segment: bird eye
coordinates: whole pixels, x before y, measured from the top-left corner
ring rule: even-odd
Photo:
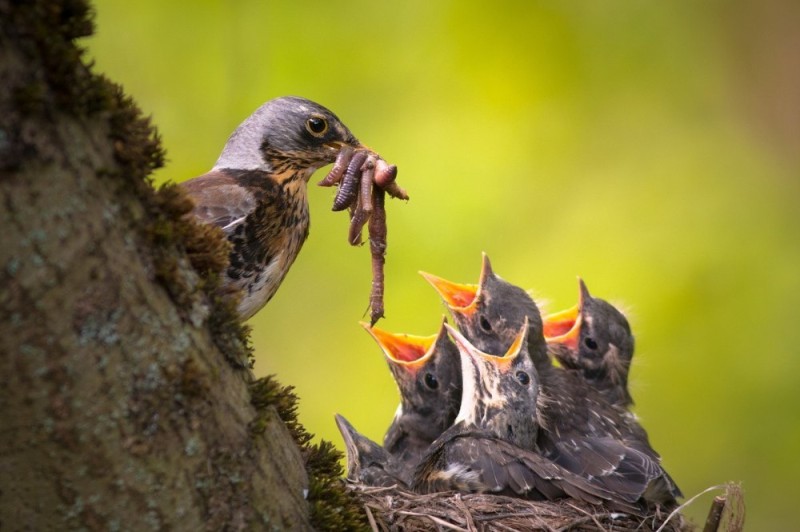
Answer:
[[[439,384],[437,378],[431,373],[426,373],[424,377],[424,381],[426,385],[427,386],[431,389],[437,389]]]
[[[598,348],[598,344],[590,337],[586,337],[584,340],[584,345],[588,348],[592,350],[594,350]]]
[[[515,375],[517,379],[523,386],[527,386],[530,382],[530,377],[526,372],[522,371],[517,371]]]
[[[306,122],[306,128],[312,135],[320,137],[326,133],[328,129],[328,124],[327,120],[323,117],[319,116],[313,116],[308,118]]]
[[[482,329],[486,332],[490,332],[492,331],[492,327],[490,323],[486,318],[485,316],[481,315],[479,319],[479,324]]]

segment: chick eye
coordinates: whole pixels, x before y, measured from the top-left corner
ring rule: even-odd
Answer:
[[[481,315],[479,319],[479,324],[482,329],[486,332],[490,332],[492,331],[492,327],[490,323],[486,318],[485,316]]]
[[[325,134],[328,129],[328,125],[327,120],[323,117],[317,116],[313,116],[308,118],[306,122],[306,128],[312,135],[317,136],[321,136]]]
[[[517,371],[515,375],[517,379],[523,386],[527,386],[530,382],[530,377],[526,372],[522,371]]]
[[[427,386],[431,389],[437,389],[439,385],[437,378],[431,373],[426,373],[424,377],[424,381],[426,385]]]
[[[584,340],[584,345],[591,350],[594,350],[598,348],[598,344],[590,337],[586,337]]]

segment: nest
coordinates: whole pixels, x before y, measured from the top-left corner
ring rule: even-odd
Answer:
[[[643,517],[609,511],[603,508],[582,503],[569,499],[551,502],[530,501],[516,498],[487,494],[448,492],[429,494],[417,494],[393,487],[389,488],[373,487],[349,482],[349,488],[362,503],[373,531],[411,531],[448,530],[469,532],[476,531],[591,531],[638,532],[649,531],[672,532],[694,530],[680,514],[658,511]]]

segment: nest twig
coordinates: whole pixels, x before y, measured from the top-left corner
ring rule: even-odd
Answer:
[[[488,494],[477,494],[450,492],[427,494],[418,494],[395,488],[368,487],[362,484],[349,483],[349,488],[362,502],[372,529],[377,532],[401,530],[407,532],[436,530],[472,532],[485,531],[512,531],[516,530],[558,532],[563,531],[587,531],[642,532],[660,530],[664,532],[681,532],[694,529],[679,513],[669,517],[669,512],[659,511],[643,517],[620,513],[568,499],[552,502],[541,502]]]

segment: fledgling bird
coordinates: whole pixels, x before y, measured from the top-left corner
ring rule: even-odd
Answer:
[[[634,502],[641,498],[654,503],[672,503],[681,492],[660,465],[660,457],[650,445],[646,432],[633,415],[621,406],[611,402],[599,391],[588,385],[583,376],[574,371],[566,371],[553,365],[543,334],[543,324],[538,308],[526,291],[502,279],[493,272],[488,257],[484,254],[479,285],[461,285],[424,273],[425,278],[435,287],[445,301],[459,327],[470,342],[480,350],[491,354],[504,352],[516,336],[514,332],[526,319],[529,324],[527,348],[539,375],[540,391],[538,396],[537,423],[541,428],[536,444],[541,452],[572,472],[597,478],[629,502]]]
[[[535,440],[538,429],[535,420],[538,389],[538,377],[525,347],[528,328],[526,322],[513,341],[508,351],[501,356],[487,354],[480,351],[455,329],[447,327],[456,342],[461,358],[463,386],[462,400],[455,424],[434,442],[415,473],[413,488],[422,493],[449,490],[503,494],[538,500],[551,500],[568,497],[596,504],[613,501],[613,494],[586,479],[572,473],[548,459],[523,447]],[[635,507],[623,504],[625,510],[636,511]]]
[[[550,353],[566,368],[580,372],[585,380],[593,387],[601,392],[613,403],[625,408],[632,406],[633,400],[628,389],[628,378],[631,362],[634,352],[634,338],[626,317],[614,306],[602,299],[592,297],[582,279],[579,279],[579,300],[577,305],[569,309],[547,316],[544,320],[544,331]]]
[[[427,337],[390,333],[362,322],[364,327],[376,341],[384,354],[401,396],[401,401],[394,418],[384,438],[384,448],[392,455],[396,457],[412,471],[420,457],[433,441],[452,425],[458,411],[461,400],[461,364],[457,349],[448,335],[444,320],[437,334]]]
[[[182,183],[182,187],[195,203],[192,213],[200,222],[220,227],[232,245],[224,281],[225,292],[242,292],[237,311],[243,320],[250,318],[272,298],[298,254],[308,235],[309,227],[309,211],[307,195],[307,182],[316,170],[334,161],[342,147],[362,148],[361,144],[336,115],[321,105],[300,97],[280,97],[264,103],[232,133],[214,166],[208,173]]]
[[[381,446],[358,432],[343,416],[336,414],[335,418],[337,426],[343,438],[345,444],[347,460],[347,478],[352,481],[362,483],[371,486],[378,486],[383,487],[396,486],[407,488],[407,482],[404,478],[403,466]]]
[[[535,302],[525,290],[504,280],[494,273],[488,256],[483,252],[481,272],[478,284],[466,284],[456,283],[425,272],[419,272],[440,295],[451,314],[459,330],[481,351],[492,354],[505,352],[526,317],[532,332],[528,335],[529,351],[539,372],[552,365],[546,350],[546,345],[542,336],[542,319]]]
[[[525,319],[529,325],[527,349],[540,378],[539,424],[556,435],[575,431],[590,435],[620,437],[628,430],[639,435],[639,427],[630,423],[626,412],[610,404],[595,391],[586,386],[582,379],[553,365],[543,333],[543,322],[537,305],[525,290],[503,279],[494,273],[487,255],[483,254],[479,285],[459,284],[428,274],[422,274],[440,294],[464,336],[481,351],[492,354],[505,352]]]

